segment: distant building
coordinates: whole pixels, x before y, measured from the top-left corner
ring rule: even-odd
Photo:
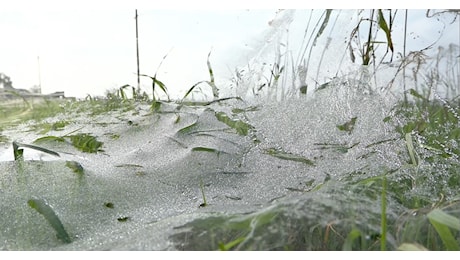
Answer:
[[[5,75],[4,73],[0,73],[0,99],[9,99],[14,98],[18,96],[25,97],[46,97],[61,98],[65,98],[64,92],[62,91],[58,91],[51,94],[43,95],[40,93],[40,89],[35,86],[32,88],[32,92],[28,90],[24,89],[18,89],[14,88],[11,80],[9,76]]]

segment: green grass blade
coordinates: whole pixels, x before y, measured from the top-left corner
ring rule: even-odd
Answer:
[[[386,249],[386,241],[387,227],[387,223],[386,210],[387,204],[386,199],[387,179],[385,175],[383,178],[382,184],[381,203],[381,237],[380,239],[381,251],[385,251]]]
[[[385,33],[387,41],[388,46],[391,51],[394,52],[394,50],[391,35],[391,31],[388,26],[386,22],[381,9],[379,9],[378,12],[378,23],[380,27]]]
[[[210,81],[207,83],[211,86],[214,98],[218,98],[219,96],[218,89],[215,84],[215,81],[213,72],[210,61],[211,50],[208,55],[207,62],[208,69],[210,76]]]
[[[19,149],[19,147],[17,143],[15,142],[13,142],[13,146],[14,160],[16,161],[23,160],[23,149]]]
[[[317,40],[321,35],[325,29],[329,21],[330,16],[332,12],[332,9],[327,9],[325,18],[322,23],[314,40],[313,46],[314,45],[315,45]]]
[[[208,205],[206,199],[206,197],[204,191],[204,185],[202,180],[200,177],[200,189],[202,194],[203,202],[200,206],[200,207],[204,207]]]
[[[45,148],[33,145],[27,144],[19,143],[15,141],[14,143],[13,141],[13,148],[15,155],[15,161],[16,159],[16,151],[17,151],[19,147],[23,147],[32,149],[36,150],[52,155],[59,157],[61,156],[58,153]],[[20,150],[22,150],[21,148]]]
[[[217,155],[218,157],[221,154],[227,154],[226,152],[212,148],[206,147],[194,147],[190,150],[196,152],[204,152],[213,153]]]
[[[200,81],[196,83],[186,92],[187,93],[183,96],[182,101],[195,89],[195,87],[202,83],[207,82],[205,81]]]
[[[196,83],[188,90],[184,96],[183,95],[182,101],[196,88],[199,84],[206,83],[211,87],[213,95],[213,96],[216,100],[219,96],[219,91],[216,85],[215,84],[215,80],[213,71],[211,66],[210,59],[211,52],[209,52],[207,60],[207,64],[208,70],[210,77],[210,81],[200,81]]]
[[[361,233],[358,229],[354,228],[349,232],[349,233],[347,236],[342,248],[343,251],[352,251],[353,249],[353,247],[352,247],[355,240],[361,237]]]
[[[147,77],[151,79],[152,81],[152,90],[153,100],[156,100],[155,95],[155,86],[158,85],[162,91],[166,94],[168,100],[170,99],[169,96],[167,89],[164,83],[156,78],[156,74],[154,77],[144,74],[140,74],[139,76]]]
[[[230,127],[236,130],[238,134],[243,136],[247,136],[249,132],[249,130],[253,128],[252,126],[240,120],[233,120],[227,116],[224,112],[216,112],[215,115],[218,120],[224,123]]]
[[[345,131],[349,133],[351,133],[353,131],[357,118],[358,117],[353,117],[347,122],[341,125],[337,125],[336,127],[341,131]]]
[[[303,157],[289,153],[284,152],[273,148],[269,149],[268,148],[265,152],[270,155],[280,159],[287,160],[304,163],[305,164],[312,166],[314,166],[314,162],[304,157]]]
[[[456,251],[460,250],[460,245],[452,234],[452,233],[449,227],[460,231],[460,220],[446,213],[439,209],[433,209],[427,216],[431,224],[435,229],[443,242],[447,250]]]
[[[56,232],[57,234],[57,238],[66,243],[71,243],[71,240],[63,225],[58,217],[55,213],[51,206],[48,205],[44,200],[40,199],[32,199],[28,200],[28,205],[44,216],[45,218]]]
[[[427,215],[430,220],[433,220],[443,224],[444,225],[453,229],[460,231],[460,219],[448,214],[443,211],[439,209],[434,209]]]
[[[38,138],[37,139],[33,141],[33,143],[38,144],[44,143],[57,142],[65,142],[65,138],[61,137],[53,136],[46,136]]]
[[[193,123],[189,125],[184,127],[177,131],[178,136],[179,135],[183,135],[190,134],[198,125],[198,123],[196,122],[194,123]]]
[[[418,164],[418,163],[415,156],[415,149],[412,141],[412,137],[410,133],[406,133],[405,136],[406,144],[411,161],[414,166],[417,166]]]
[[[164,83],[156,78],[155,76],[154,78],[151,79],[160,87],[160,88],[167,96],[167,97],[169,101],[169,97],[167,89]]]
[[[221,243],[219,243],[219,250],[223,251],[227,251],[230,250],[236,246],[242,243],[246,238],[245,236],[241,237],[240,237],[232,241],[225,244]]]
[[[66,161],[66,164],[64,164],[74,172],[81,176],[84,172],[84,169],[81,164],[75,161]]]
[[[428,99],[427,99],[420,94],[415,90],[414,89],[410,89],[409,92],[411,95],[424,101],[428,101]]]
[[[428,251],[428,249],[421,245],[416,243],[402,243],[397,249],[401,251]]]

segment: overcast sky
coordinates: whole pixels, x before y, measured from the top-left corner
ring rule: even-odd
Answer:
[[[140,4],[138,8],[134,6],[99,4],[80,6],[81,1],[61,1],[62,4],[44,6],[28,5],[24,8],[17,1],[0,9],[0,71],[11,77],[14,87],[28,89],[41,83],[43,93],[51,93],[57,91],[65,91],[66,96],[84,97],[88,94],[93,95],[103,95],[107,89],[114,89],[126,84],[137,86],[136,70],[135,9],[138,9],[140,59],[141,73],[153,75],[165,55],[167,56],[159,72],[159,79],[165,82],[171,92],[175,88],[183,91],[199,81],[209,79],[206,64],[207,55],[212,49],[211,62],[221,62],[215,66],[234,66],[235,56],[245,51],[245,46],[258,37],[262,37],[278,9],[256,9],[234,8],[230,9],[206,6],[202,9],[169,6],[164,6],[160,9]],[[423,9],[419,13],[411,11],[411,37],[423,46],[439,35],[438,31],[442,28],[442,23],[434,22],[426,23]],[[449,27],[449,33],[444,36],[446,41],[459,42],[459,21]],[[145,78],[142,82],[142,87],[148,89],[151,82]]]

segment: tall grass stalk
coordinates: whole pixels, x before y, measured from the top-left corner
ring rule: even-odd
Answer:
[[[213,95],[214,100],[217,100],[219,97],[219,90],[216,85],[215,82],[214,74],[211,65],[210,60],[211,50],[208,54],[207,61],[207,65],[210,78],[210,80],[208,81],[204,80],[196,83],[188,90],[181,100],[182,103],[193,91],[194,91],[197,86],[203,83],[204,83],[208,84],[211,88]]]
[[[386,175],[384,175],[382,181],[381,204],[381,229],[380,246],[380,250],[382,251],[386,251],[387,247],[386,246],[387,224],[387,218],[386,214],[387,206],[387,198],[386,194],[387,190],[387,179]]]
[[[153,77],[145,74],[140,74],[140,76],[147,77],[151,79],[152,81],[152,99],[154,104],[155,104],[157,99],[155,96],[155,88],[158,84],[158,86],[163,92],[167,97],[168,102],[170,99],[166,86],[162,81],[158,80],[157,76],[158,72],[164,61],[169,54],[169,51],[162,59],[160,63],[157,68]]]
[[[206,207],[208,205],[206,199],[206,197],[204,191],[204,186],[203,181],[200,177],[200,188],[203,200],[203,203],[199,205],[201,206],[199,207]]]

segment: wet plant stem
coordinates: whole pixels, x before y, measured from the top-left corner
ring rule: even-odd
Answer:
[[[203,199],[203,203],[199,205],[201,206],[199,207],[206,207],[207,205],[207,203],[204,191],[204,187],[202,179],[200,179],[200,188],[202,195]]]
[[[386,191],[387,181],[386,174],[383,178],[382,183],[381,203],[381,230],[380,247],[381,251],[386,251],[386,236],[387,228],[386,209]]]

